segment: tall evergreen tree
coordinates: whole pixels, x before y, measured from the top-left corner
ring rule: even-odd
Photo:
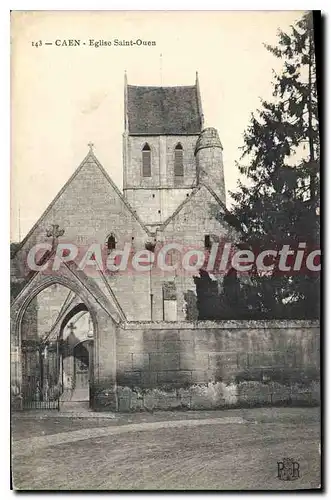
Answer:
[[[235,201],[233,212],[246,230],[245,240],[254,250],[277,249],[289,243],[294,249],[299,242],[304,242],[311,248],[319,246],[319,169],[320,155],[314,38],[312,14],[307,12],[291,29],[289,33],[279,32],[279,43],[275,48],[266,44],[266,49],[284,61],[283,68],[280,74],[274,74],[273,89],[273,98],[269,101],[263,100],[259,111],[251,116],[250,124],[244,134],[244,143],[241,161],[238,165],[239,171],[245,178],[245,182],[239,181],[236,193],[231,193]],[[276,271],[264,276],[252,272],[251,285],[245,287],[247,307],[264,317],[317,317],[318,311],[319,277],[300,274],[293,276],[281,276]]]

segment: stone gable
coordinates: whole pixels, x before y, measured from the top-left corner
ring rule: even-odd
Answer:
[[[80,245],[85,245],[93,242],[104,243],[110,233],[116,234],[118,243],[131,242],[133,233],[136,240],[144,241],[147,236],[147,231],[134,212],[129,206],[118,189],[106,173],[94,155],[89,154],[50,205],[23,241],[18,253],[30,248],[34,244],[38,242],[51,241],[46,236],[46,231],[53,224],[57,224],[66,232],[58,241],[74,243]]]
[[[204,234],[209,234],[230,239],[228,241],[236,241],[238,235],[234,228],[227,223],[221,216],[226,213],[226,209],[213,192],[204,185],[200,185],[177,209],[171,217],[164,223],[163,232],[165,238],[183,238],[189,244],[204,247]]]

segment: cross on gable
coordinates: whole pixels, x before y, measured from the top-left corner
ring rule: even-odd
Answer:
[[[59,230],[59,225],[55,224],[53,224],[51,229],[46,230],[46,233],[47,237],[53,237],[51,238],[56,239],[60,236],[64,236],[63,235],[65,231],[64,229]]]
[[[51,237],[51,236],[56,238],[63,235],[64,233],[64,229],[59,230],[59,225],[55,224],[53,224],[52,227],[52,229],[47,230],[47,237]]]
[[[75,324],[71,322],[67,327],[70,331],[71,334],[74,334],[74,330],[78,328],[73,325]]]
[[[89,141],[88,146],[90,150],[90,153],[93,153],[94,143],[90,142]]]

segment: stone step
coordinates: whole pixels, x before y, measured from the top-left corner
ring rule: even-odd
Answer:
[[[77,389],[69,390],[65,390],[60,397],[60,402],[82,402],[89,401],[89,389],[85,389],[75,388]]]
[[[90,411],[89,402],[90,401],[62,401],[64,402],[60,402],[60,411],[63,412],[85,412]]]

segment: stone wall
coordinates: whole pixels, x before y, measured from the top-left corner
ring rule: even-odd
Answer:
[[[192,409],[265,404],[279,404],[290,403],[311,404],[319,402],[319,322],[307,321],[228,321],[224,322],[171,323],[128,323],[118,330],[116,346],[117,372],[117,394],[119,411],[182,408]]]
[[[211,242],[230,242],[234,243],[238,240],[238,235],[232,227],[224,220],[215,216],[221,211],[214,197],[205,186],[201,186],[201,188],[183,205],[182,209],[173,216],[163,229],[162,237],[166,243],[171,241],[182,244],[188,249],[204,250],[206,234],[210,237]],[[187,297],[190,295],[194,298],[196,293],[196,288],[193,277],[198,272],[192,273],[181,269],[179,272],[175,271],[172,276],[167,272],[165,278],[169,280],[173,279],[175,283],[177,292],[177,317],[179,321],[186,320]],[[161,296],[154,292],[155,302],[153,320],[159,320],[163,319],[160,313],[162,309]],[[160,279],[157,275],[152,284],[156,288]],[[175,256],[179,257],[178,251]]]
[[[92,159],[88,158],[64,189],[50,206],[30,235],[24,242],[13,263],[17,268],[20,263],[27,273],[26,256],[32,246],[38,243],[51,243],[51,238],[47,238],[46,232],[53,224],[57,224],[66,231],[64,236],[59,239],[59,243],[72,243],[78,246],[82,258],[91,243],[98,243],[106,247],[107,239],[111,232],[115,235],[117,248],[123,250],[126,243],[132,245],[132,252],[145,248],[145,243],[149,238],[145,230],[125,204],[123,200],[99,167]],[[149,276],[142,274],[138,276],[134,274],[119,272],[107,277],[109,283],[117,300],[124,311],[127,319],[150,320],[150,283]],[[99,274],[94,272],[92,266],[86,269],[86,273],[94,278],[99,287],[105,286]],[[58,310],[63,303],[61,298],[57,303]],[[56,306],[54,298],[52,305]]]
[[[174,212],[165,225],[150,226],[151,234],[137,218],[137,214],[131,210],[94,157],[89,155],[51,204],[23,243],[12,262],[15,279],[26,279],[29,275],[26,261],[29,250],[37,243],[51,243],[51,238],[47,237],[47,232],[55,223],[66,232],[59,239],[59,243],[72,243],[77,245],[82,258],[92,242],[101,244],[106,255],[107,239],[111,233],[115,237],[116,249],[123,250],[126,244],[131,244],[132,253],[145,249],[146,242],[177,242],[188,248],[204,249],[205,235],[209,235],[212,241],[220,239],[227,241],[235,241],[237,236],[232,228],[218,218],[219,207],[214,197],[206,187],[202,186],[190,196],[192,180],[185,172],[190,171],[194,162],[194,143],[193,136],[179,137],[164,138],[165,144],[164,157],[169,159],[177,142],[181,139],[184,149],[184,177],[188,184],[179,188],[163,189],[174,175],[167,170],[162,189],[142,190],[142,199],[138,206],[147,212],[157,210],[157,203],[161,203],[161,214],[164,206],[169,212]],[[127,321],[161,321],[165,318],[162,291],[164,281],[175,281],[177,295],[177,319],[181,321],[186,319],[186,307],[188,294],[194,301],[195,285],[191,274],[184,272],[163,273],[160,269],[153,269],[151,273],[117,272],[107,276],[106,280],[94,271],[94,266],[88,266],[84,270],[117,307]],[[56,304],[55,297],[53,303],[55,309],[61,307],[62,299]],[[175,210],[182,200],[187,200],[179,211]],[[130,138],[135,141],[143,138]]]
[[[67,288],[57,284],[53,284],[45,289],[35,297],[33,299],[27,307],[22,319],[21,330],[21,335],[23,340],[34,340],[46,337],[55,323],[64,304],[70,292]]]
[[[123,184],[124,195],[134,209],[146,224],[155,224],[164,222],[175,210],[196,185],[197,181],[196,161],[194,155],[195,147],[198,135],[186,136],[128,136],[127,141],[127,150],[124,154],[126,161],[124,169]],[[179,142],[183,148],[183,163],[184,175],[180,178],[174,178],[174,157],[175,147]],[[151,177],[142,177],[142,149],[147,142],[151,150]]]
[[[128,136],[127,166],[124,172],[123,185],[123,189],[142,187],[147,188],[164,187],[177,187],[174,176],[174,153],[176,145],[179,143],[183,146],[183,164],[184,168],[183,185],[190,187],[196,183],[196,163],[194,153],[198,135],[189,135],[185,136]],[[151,177],[142,177],[142,149],[147,142],[151,150]]]
[[[216,193],[224,204],[226,203],[226,194],[224,176],[223,158],[222,149],[217,147],[199,149],[196,156],[197,166],[199,173],[199,182],[204,182]]]
[[[179,188],[162,188],[156,187],[152,189],[146,188],[125,189],[125,195],[128,201],[152,232],[168,218],[171,216],[181,203],[189,196],[193,188],[184,186]]]

